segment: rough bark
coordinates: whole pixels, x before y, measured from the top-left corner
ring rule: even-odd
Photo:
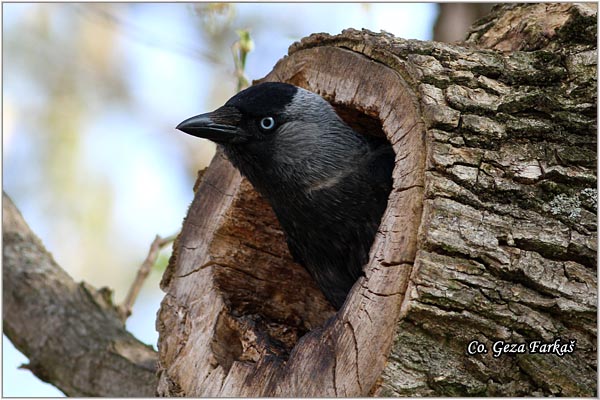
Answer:
[[[3,193],[3,326],[4,332],[15,346],[30,359],[26,367],[41,379],[52,384],[69,396],[144,397],[154,396],[156,387],[156,352],[136,339],[126,331],[110,301],[110,293],[106,290],[97,290],[84,283],[77,284],[59,267],[30,229],[8,196]]]
[[[366,31],[346,30],[340,35],[315,34],[291,46],[289,52],[263,80],[289,82],[321,94],[332,103],[347,122],[363,133],[386,135],[397,153],[393,189],[363,277],[357,282],[341,310],[334,314],[305,272],[290,260],[281,230],[269,207],[221,155],[217,155],[200,181],[163,284],[166,294],[159,315],[159,395],[236,396],[494,395],[499,396],[542,395],[593,396],[596,392],[597,231],[596,150],[596,6],[567,4],[530,4],[500,6],[473,28],[465,45],[406,40]],[[549,342],[577,340],[574,352],[561,356],[550,354],[518,354],[492,355],[492,342],[526,343],[537,340]],[[468,343],[475,340],[489,348],[486,354],[467,355]]]

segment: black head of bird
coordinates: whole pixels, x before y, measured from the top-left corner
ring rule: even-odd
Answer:
[[[341,119],[330,104],[317,94],[292,85],[281,83],[263,83],[251,87],[235,95],[223,106],[212,112],[189,118],[178,125],[177,129],[192,135],[208,139],[223,147],[225,154],[232,163],[270,203],[286,235],[289,249],[294,259],[305,267],[316,281],[328,300],[337,308],[341,306],[355,281],[362,273],[362,268],[369,258],[369,251],[387,203],[387,199],[392,186],[392,171],[394,164],[394,154],[390,145],[385,139],[358,134]]]

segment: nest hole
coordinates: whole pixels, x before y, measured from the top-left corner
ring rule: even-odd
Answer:
[[[288,250],[284,234],[269,204],[256,192],[248,181],[244,180],[240,186],[240,192],[227,212],[226,220],[219,232],[220,244],[215,252],[219,267],[215,269],[214,279],[228,309],[228,313],[220,314],[211,346],[219,364],[228,370],[234,361],[255,362],[262,357],[274,356],[281,360],[286,360],[299,339],[308,332],[324,325],[326,321],[335,315],[335,310],[328,302],[312,278],[302,266],[294,262]],[[332,104],[339,116],[357,132],[387,140],[379,119],[368,112],[340,104]],[[219,255],[220,251],[228,253]]]

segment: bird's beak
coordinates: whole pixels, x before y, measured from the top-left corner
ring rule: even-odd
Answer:
[[[241,114],[235,107],[223,106],[215,111],[195,116],[185,120],[178,125],[176,129],[197,137],[205,138],[217,143],[224,144],[228,143],[233,144],[246,142],[250,136],[242,129],[238,126],[241,120]]]

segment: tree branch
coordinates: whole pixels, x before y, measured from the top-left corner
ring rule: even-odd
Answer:
[[[175,234],[165,238],[162,238],[157,235],[151,244],[147,257],[140,266],[135,279],[131,286],[123,303],[117,307],[117,311],[122,322],[125,322],[132,312],[133,306],[143,285],[158,257],[160,250],[175,240],[178,234]]]
[[[25,366],[41,379],[54,385],[69,396],[104,396],[111,397],[154,396],[157,382],[155,374],[157,355],[151,347],[143,344],[126,331],[110,299],[110,291],[106,288],[98,290],[84,283],[77,283],[60,268],[30,229],[9,197],[3,192],[3,276],[4,332],[18,349],[28,357],[31,363]]]

